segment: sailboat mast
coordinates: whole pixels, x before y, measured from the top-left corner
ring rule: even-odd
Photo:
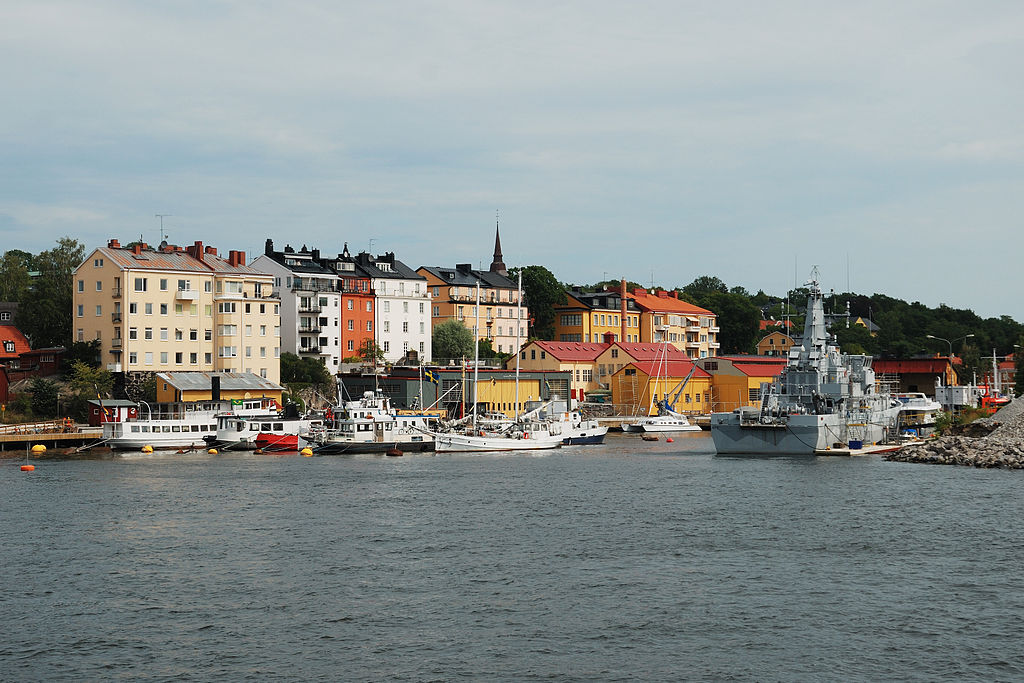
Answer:
[[[515,347],[516,359],[515,382],[515,398],[514,409],[516,418],[518,418],[519,412],[519,380],[521,352],[521,341],[520,337],[521,327],[521,308],[522,286],[522,270],[520,269],[518,275],[517,297],[516,318],[516,343]]]
[[[479,340],[478,336],[479,332],[480,294],[480,283],[478,277],[476,285],[476,299],[475,312],[474,337],[474,357],[473,406],[472,423],[474,431],[476,430],[478,397],[478,382],[479,360]]]

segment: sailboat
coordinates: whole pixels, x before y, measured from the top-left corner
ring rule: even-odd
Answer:
[[[482,429],[477,419],[477,399],[479,360],[479,344],[475,342],[473,408],[471,428],[465,431],[432,432],[436,452],[481,452],[515,450],[543,450],[556,448],[562,444],[563,437],[559,425],[536,421],[515,420],[511,425],[495,430]],[[522,289],[522,277],[520,272],[517,302],[517,349],[519,345],[519,331]],[[478,339],[480,300],[480,286],[478,280],[476,294],[476,316],[474,332],[474,340]],[[521,356],[517,350],[516,359],[516,391],[515,404],[518,411],[519,399],[519,360]]]
[[[684,432],[701,431],[700,427],[689,422],[685,415],[676,412],[674,408],[696,369],[696,364],[691,363],[691,369],[678,386],[665,393],[661,401],[656,402],[658,411],[656,415],[641,418],[635,422],[624,426],[624,432]],[[668,358],[668,339],[664,338],[662,351],[654,379],[653,386],[657,388],[658,382],[667,380]],[[668,395],[674,393],[674,397],[670,402]],[[666,325],[661,331],[665,334]]]

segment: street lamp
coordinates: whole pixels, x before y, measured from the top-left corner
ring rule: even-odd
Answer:
[[[973,333],[962,336],[951,341],[947,339],[935,336],[930,334],[926,335],[927,338],[934,339],[947,342],[949,346],[949,356],[951,363],[953,356],[952,346],[954,342],[964,340],[971,337],[975,336]]]

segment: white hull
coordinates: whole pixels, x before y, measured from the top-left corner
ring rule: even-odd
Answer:
[[[691,423],[683,417],[657,416],[648,418],[644,418],[635,423],[628,425],[625,431],[634,432],[643,432],[654,433],[700,431],[701,428],[697,425]]]
[[[481,452],[504,451],[544,450],[558,448],[562,444],[563,434],[550,435],[533,438],[521,438],[490,436],[467,435],[451,433],[436,433],[434,437],[435,452]]]
[[[713,414],[711,418],[711,432],[716,451],[721,454],[769,456],[808,455],[837,448],[847,448],[850,440],[849,428],[840,414],[816,415],[793,415],[783,424],[762,424],[742,422],[738,412]],[[895,416],[895,410],[875,414],[871,423],[858,428],[857,439],[867,446],[881,442],[886,438],[886,425],[891,424]]]

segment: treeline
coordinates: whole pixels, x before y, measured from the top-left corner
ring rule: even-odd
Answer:
[[[55,248],[35,254],[16,249],[6,251],[0,261],[0,301],[19,303],[14,323],[28,339],[33,349],[71,345],[73,323],[72,311],[73,303],[73,270],[84,260],[85,246],[75,239],[64,237],[58,240]]]
[[[970,310],[942,306],[931,308],[919,302],[908,302],[882,294],[867,295],[850,292],[827,294],[824,312],[843,317],[831,329],[844,353],[863,353],[882,358],[910,358],[937,354],[945,356],[951,351],[964,361],[959,370],[963,382],[991,373],[993,354],[1001,360],[1013,353],[1019,371],[1016,376],[1024,381],[1024,325],[1005,315],[997,318],[982,318]],[[718,318],[721,355],[755,352],[757,342],[769,333],[759,328],[763,319],[785,320],[788,315],[796,335],[802,333],[808,293],[807,288],[796,288],[782,295],[770,295],[761,290],[753,294],[742,287],[730,287],[716,276],[704,275],[681,287],[655,287],[678,292],[680,298],[715,313]],[[565,302],[565,291],[578,287],[586,292],[620,287],[620,280],[607,280],[584,286],[558,282],[554,275],[541,266],[524,267],[524,289],[535,323],[533,329],[536,338],[553,339],[555,318],[552,304]],[[857,319],[873,322],[878,328],[874,335],[864,326],[853,324]],[[627,289],[645,286],[634,282],[627,282]],[[846,324],[847,304],[851,325]],[[1014,354],[1017,346],[1022,347],[1021,353]]]

